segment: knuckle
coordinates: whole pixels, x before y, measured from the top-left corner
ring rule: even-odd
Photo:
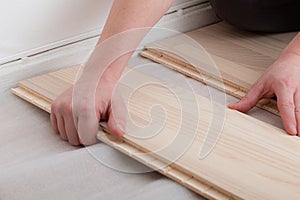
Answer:
[[[57,113],[58,111],[58,105],[56,101],[54,101],[51,105],[51,113]]]
[[[64,101],[60,102],[56,101],[54,101],[51,106],[51,112],[54,113],[64,113],[68,114],[72,112],[72,104],[68,102]]]
[[[289,109],[294,108],[294,103],[290,100],[291,101],[283,102],[278,102],[278,106],[280,107]]]
[[[253,85],[252,90],[257,91],[255,92],[259,92],[263,90],[265,86],[265,83],[264,82],[259,80],[260,81],[258,81]]]
[[[250,99],[249,95],[247,95],[242,98],[243,101],[248,103],[251,99]]]
[[[69,114],[72,113],[72,104],[65,102],[64,101],[61,105],[61,109],[63,113]]]
[[[287,89],[291,89],[295,87],[296,82],[294,78],[292,77],[286,77],[278,81],[278,83],[281,89],[282,88]]]
[[[248,95],[244,96],[242,100],[244,105],[248,107],[250,107],[254,105],[255,103],[254,99]]]
[[[295,113],[299,115],[300,113],[300,107],[295,107]]]
[[[290,77],[286,77],[283,81],[285,85],[285,86],[289,88],[294,86],[295,84],[295,82],[294,78]]]

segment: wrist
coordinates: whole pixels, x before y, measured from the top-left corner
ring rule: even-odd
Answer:
[[[300,34],[297,34],[285,49],[284,49],[279,57],[279,58],[283,57],[287,57],[292,56],[292,57],[296,56],[296,57],[300,56]]]
[[[300,60],[300,52],[294,51],[287,51],[289,50],[285,51],[279,56],[278,60],[292,60],[297,59],[295,60]]]

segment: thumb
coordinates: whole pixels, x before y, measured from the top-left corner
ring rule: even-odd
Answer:
[[[256,105],[263,95],[262,96],[262,92],[263,88],[258,86],[256,83],[241,100],[236,103],[230,104],[228,106],[229,108],[243,112],[247,112],[248,111]]]

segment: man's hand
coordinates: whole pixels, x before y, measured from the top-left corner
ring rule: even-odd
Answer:
[[[118,94],[113,92],[116,84],[117,80],[108,73],[105,73],[101,79],[96,90],[97,91],[89,91],[88,83],[80,82],[81,85],[75,85],[75,88],[71,87],[58,97],[53,103],[51,107],[51,123],[55,131],[60,134],[61,138],[68,141],[73,145],[77,145],[81,144],[86,145],[90,145],[96,143],[96,135],[98,131],[100,120],[108,120],[108,128],[112,133],[118,137],[120,137],[124,134],[122,130],[125,123],[120,123],[120,117],[124,114],[122,102],[116,99]],[[111,101],[113,97],[115,101],[112,107]],[[115,116],[119,118],[117,120]]]
[[[70,88],[57,98],[52,105],[51,112],[51,122],[55,131],[60,133],[61,137],[74,145],[82,144],[87,145],[92,144],[96,142],[96,134],[98,130],[99,121],[108,119],[108,129],[117,136],[122,136],[125,125],[126,110],[120,95],[114,88],[122,72],[133,52],[137,47],[140,42],[148,32],[170,7],[175,0],[150,0],[146,1],[134,0],[129,1],[119,0],[115,0],[98,43],[84,69],[81,77],[75,85],[74,89]],[[100,81],[98,85],[98,78]]]
[[[277,98],[277,102],[278,108],[280,112],[285,129],[290,135],[296,135],[300,136],[300,55],[291,52],[287,52],[282,54],[276,62],[270,66],[267,70],[260,78],[252,87],[246,95],[237,103],[229,105],[230,108],[238,110],[244,112],[246,112],[256,105],[259,100],[263,98],[270,98],[275,95]]]

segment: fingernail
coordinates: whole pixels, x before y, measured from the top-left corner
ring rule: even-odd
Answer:
[[[229,108],[233,108],[234,104],[228,104],[227,107]]]

